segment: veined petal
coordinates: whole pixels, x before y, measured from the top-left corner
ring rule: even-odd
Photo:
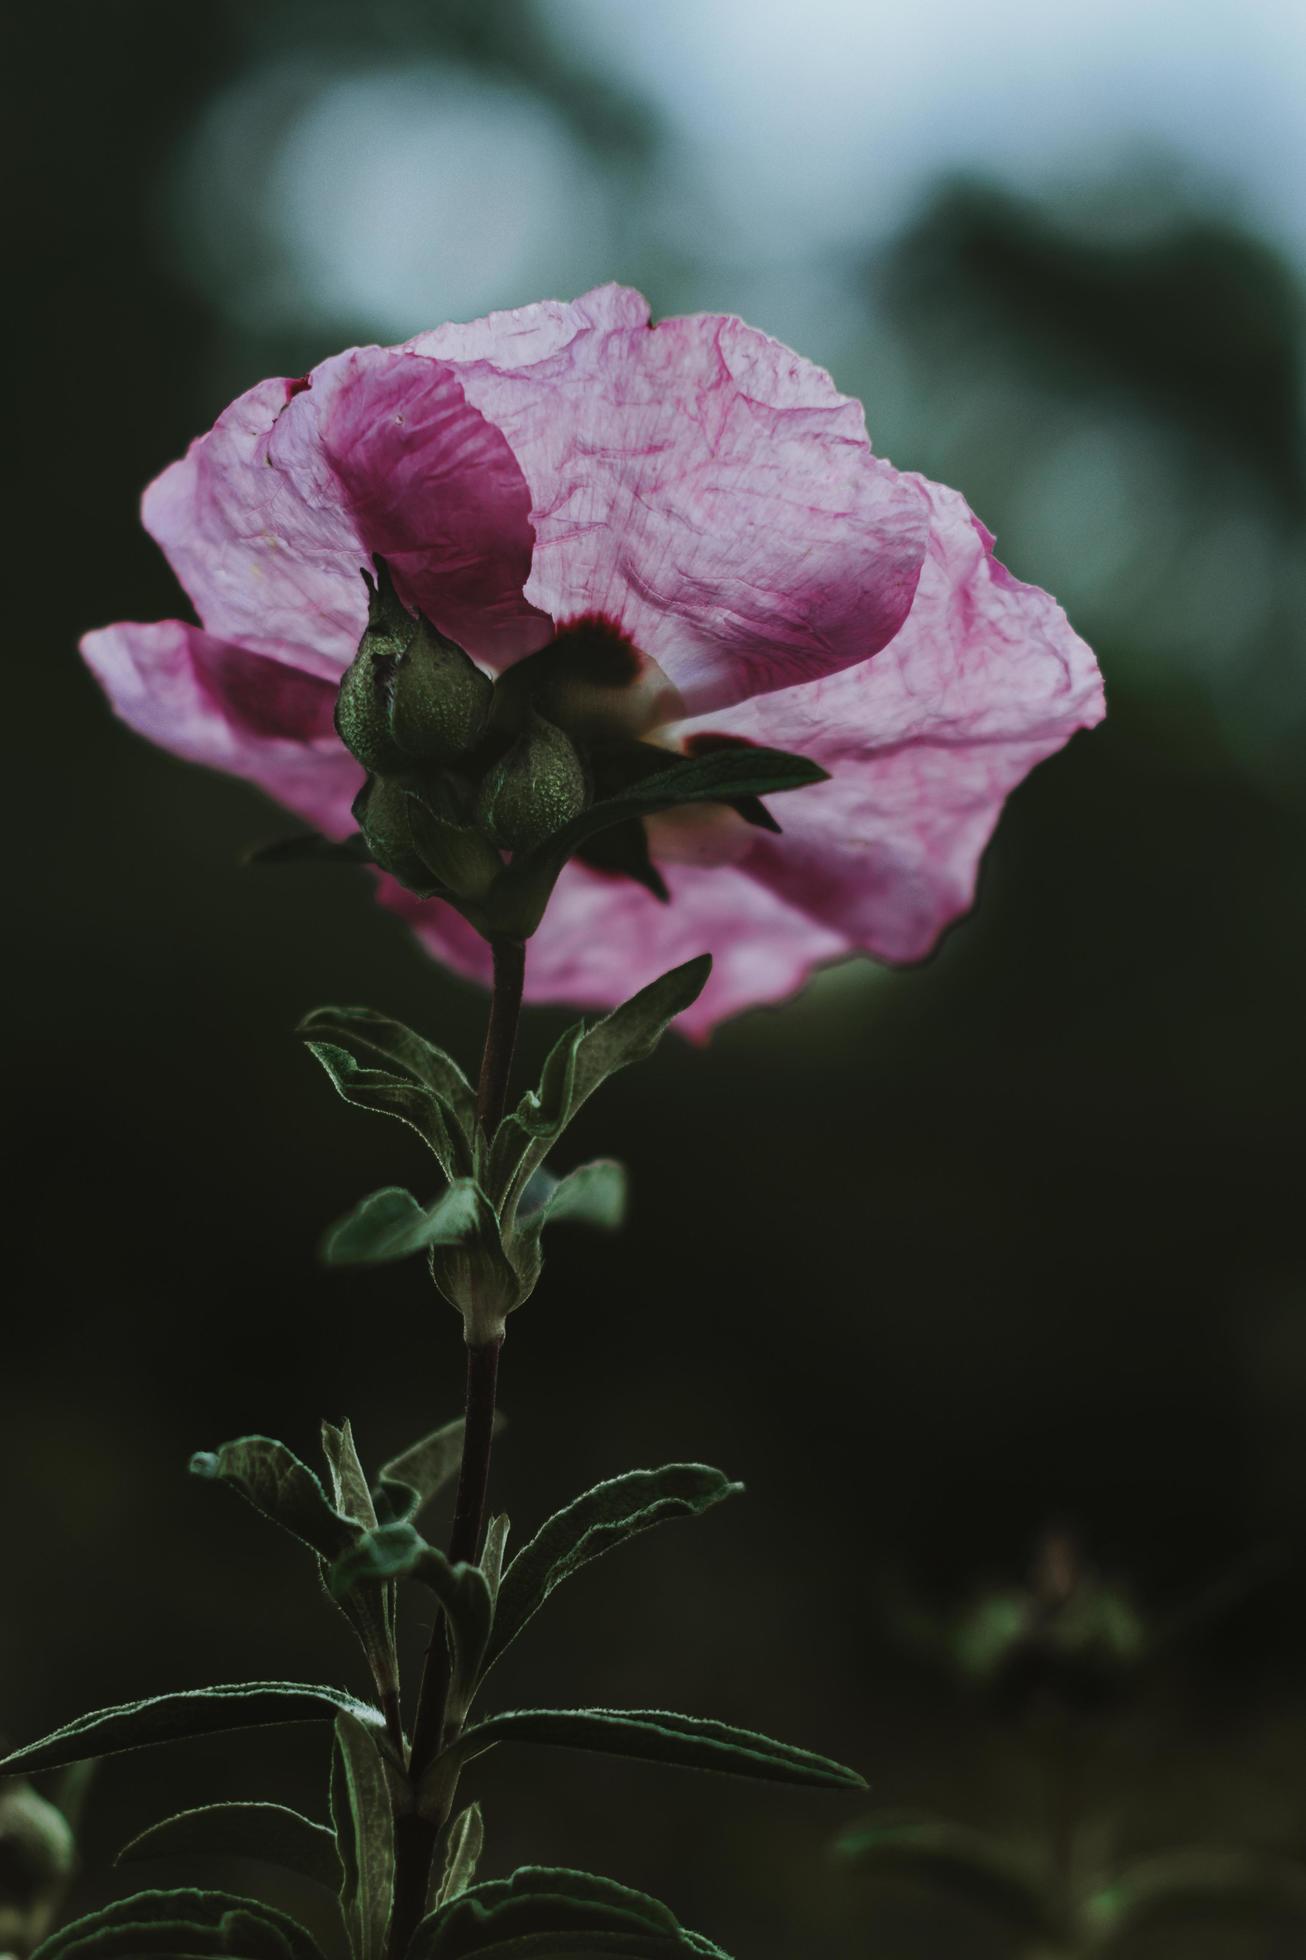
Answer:
[[[217,768],[249,780],[328,835],[342,837],[354,828],[349,809],[364,774],[340,743],[333,726],[334,684],[176,620],[146,624],[121,624],[85,635],[80,649],[118,715],[137,732],[184,759]]]
[[[506,435],[531,487],[536,547],[526,594],[561,626],[588,613],[609,618],[660,664],[694,713],[837,672],[874,654],[898,631],[910,608],[925,549],[929,510],[918,485],[872,454],[860,405],[838,394],[826,373],[735,318],[702,315],[649,324],[647,304],[635,293],[609,286],[564,309],[553,304],[493,316],[471,328],[445,328],[410,343],[416,352],[455,363],[465,394]]]
[[[685,733],[713,728],[807,755],[831,771],[831,780],[788,796],[778,809],[783,835],[760,834],[739,869],[810,917],[841,929],[851,945],[891,962],[916,961],[928,952],[945,926],[972,904],[980,859],[1008,794],[1037,763],[1062,747],[1074,731],[1096,725],[1106,710],[1096,661],[1049,594],[1015,579],[993,555],[993,539],[955,491],[920,480],[932,510],[930,545],[915,604],[902,633],[873,661],[815,684],[759,699]]]
[[[476,657],[501,661],[532,649],[548,636],[548,626],[521,596],[531,559],[530,494],[506,440],[466,399],[450,368],[399,350],[364,348],[331,358],[300,382],[267,381],[240,397],[144,494],[143,517],[186,588],[208,631],[324,676],[339,675],[352,657],[367,617],[362,572],[374,553],[393,554],[400,596],[428,611],[434,622]]]

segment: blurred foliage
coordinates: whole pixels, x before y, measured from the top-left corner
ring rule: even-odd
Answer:
[[[1132,1857],[1201,1842],[1290,1856],[1306,1813],[1306,1598],[1298,1559],[1306,1524],[1306,1261],[1300,1225],[1306,1034],[1306,841],[1299,305],[1293,275],[1223,214],[1181,202],[1133,244],[1095,219],[1091,198],[948,186],[893,246],[794,274],[693,264],[658,236],[652,187],[665,156],[656,117],[595,81],[583,48],[541,47],[521,6],[82,5],[18,21],[11,134],[23,163],[9,219],[28,343],[14,409],[20,483],[10,797],[26,828],[10,881],[15,1234],[0,1466],[11,1528],[9,1604],[0,1624],[0,1720],[23,1739],[87,1706],[215,1675],[347,1677],[345,1645],[301,1630],[275,1560],[201,1503],[180,1472],[190,1449],[212,1436],[273,1427],[305,1448],[320,1416],[352,1415],[368,1449],[384,1454],[456,1396],[453,1319],[409,1271],[323,1277],[312,1248],[365,1183],[418,1170],[385,1158],[367,1121],[329,1126],[290,1031],[313,999],[370,999],[471,1057],[484,1003],[429,964],[349,873],[237,865],[280,821],[244,787],[185,769],[116,730],[70,649],[85,626],[184,606],[136,517],[136,492],[242,385],[332,352],[339,321],[238,322],[188,256],[201,227],[177,176],[198,122],[269,62],[420,61],[520,84],[564,117],[613,201],[620,276],[644,279],[659,314],[707,303],[786,333],[796,305],[817,327],[802,348],[864,397],[878,448],[958,483],[997,534],[1006,563],[1061,595],[1107,670],[1112,717],[1017,793],[988,858],[978,910],[916,974],[834,973],[793,1004],[622,1078],[576,1144],[631,1161],[634,1215],[616,1245],[560,1244],[537,1303],[507,1344],[496,1490],[526,1533],[574,1488],[642,1459],[723,1460],[753,1493],[707,1547],[654,1547],[641,1573],[586,1576],[504,1692],[630,1702],[634,1659],[659,1649],[668,1701],[800,1734],[869,1774],[876,1803],[944,1814],[1030,1852],[1046,1837],[1044,1770],[1020,1735],[901,1646],[883,1612],[883,1573],[899,1572],[935,1615],[1016,1570],[1049,1518],[1059,1518],[1162,1620],[1266,1545],[1283,1548],[1275,1573],[1169,1654],[1103,1733],[1101,1774]],[[693,1780],[515,1765],[495,1859],[583,1862],[657,1894],[740,1954],[938,1960],[941,1919],[828,1878],[827,1845],[857,1813],[760,1792],[718,1817]],[[106,1853],[163,1808],[250,1789],[230,1749],[196,1743],[162,1768],[139,1755],[111,1765],[88,1819],[83,1909],[110,1895]],[[269,1769],[285,1802],[302,1803],[321,1775],[311,1739],[292,1736]],[[563,1018],[537,1014],[522,1069],[539,1062]],[[959,1919],[948,1951],[1001,1951]],[[1183,1956],[1249,1952],[1200,1937]],[[700,1231],[705,1187],[724,1226]]]

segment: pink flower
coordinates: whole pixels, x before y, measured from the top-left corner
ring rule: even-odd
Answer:
[[[120,624],[88,635],[82,650],[121,717],[173,753],[244,776],[331,837],[346,836],[363,774],[333,730],[334,695],[368,619],[362,568],[383,555],[402,599],[489,670],[501,672],[578,622],[597,639],[622,634],[639,655],[629,695],[642,739],[689,750],[728,738],[801,753],[824,766],[831,779],[777,799],[778,835],[718,805],[648,819],[649,851],[671,895],[667,904],[629,877],[573,859],[529,948],[526,991],[533,998],[609,1006],[680,960],[710,949],[714,976],[687,1020],[691,1032],[797,988],[814,966],[860,951],[894,963],[919,959],[972,900],[979,860],[1007,795],[1032,767],[1105,712],[1098,667],[1051,597],[1010,577],[960,496],[873,456],[859,405],[839,394],[824,373],[738,320],[702,315],[652,325],[638,293],[607,286],[572,304],[547,302],[421,335],[399,349],[357,349],[325,361],[302,381],[266,381],[243,396],[145,493],[144,514],[204,623]],[[382,894],[449,966],[485,978],[490,949],[457,911],[382,879]]]

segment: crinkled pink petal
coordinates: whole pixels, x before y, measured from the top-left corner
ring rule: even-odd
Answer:
[[[711,950],[714,968],[704,993],[675,1023],[682,1033],[701,1039],[718,1022],[747,1007],[784,999],[797,990],[814,967],[848,953],[846,936],[809,917],[763,886],[733,872],[674,865],[665,871],[672,901],[664,905],[632,881],[609,877],[575,861],[563,872],[542,925],[527,947],[526,994],[533,1001],[607,1010],[679,963]],[[490,980],[489,947],[454,910],[436,901],[423,902],[387,879],[380,896],[408,920],[427,949],[444,964],[478,982]]]
[[[361,570],[376,552],[395,555],[398,588],[477,657],[502,662],[540,645],[549,627],[522,596],[532,553],[529,489],[505,439],[466,399],[450,368],[401,351],[366,348],[331,358],[300,382],[266,381],[242,397],[144,494],[143,517],[186,588],[208,631],[322,675],[338,675],[352,657],[367,617]]]
[[[443,328],[410,343],[423,356],[454,363],[466,395],[507,437],[531,487],[536,544],[527,595],[560,624],[592,612],[618,623],[669,675],[690,712],[704,711],[835,672],[876,652],[898,632],[912,601],[926,543],[929,511],[917,485],[871,454],[860,405],[839,394],[825,373],[737,319],[703,315],[651,324],[640,295],[609,286],[569,306],[529,307],[462,328]]]
[[[122,624],[85,635],[80,650],[120,716],[131,728],[182,758],[217,768],[252,782],[328,835],[340,837],[354,829],[349,807],[363,780],[363,771],[342,746],[333,728],[335,684],[203,632],[182,621]]]
[[[725,733],[809,755],[831,770],[831,780],[773,799],[782,835],[758,832],[744,857],[717,867],[663,865],[673,900],[662,906],[640,887],[573,865],[565,874],[527,957],[527,995],[537,1000],[609,1007],[679,961],[710,950],[716,963],[710,986],[681,1022],[695,1036],[742,1008],[785,998],[819,965],[861,951],[894,963],[918,959],[972,902],[979,861],[1007,795],[1033,766],[1104,715],[1103,689],[1095,660],[1049,595],[1012,577],[992,554],[993,540],[956,492],[920,480],[932,514],[929,550],[912,614],[896,640],[872,661],[819,682],[763,696],[685,727],[683,734]],[[448,908],[390,893],[428,946],[444,961],[480,979],[489,974],[485,947]]]
[[[760,835],[736,873],[757,880],[810,918],[843,932],[848,945],[895,963],[925,956],[945,926],[972,904],[980,857],[1009,793],[1037,763],[1062,747],[1074,731],[1095,725],[1105,713],[1102,680],[1093,656],[1050,595],[1013,577],[992,554],[993,540],[956,492],[921,480],[933,512],[929,550],[911,617],[895,641],[871,662],[813,685],[758,699],[700,725],[805,754],[831,770],[831,780],[774,801],[783,836]]]

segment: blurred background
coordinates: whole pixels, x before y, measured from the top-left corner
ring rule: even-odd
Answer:
[[[1092,1738],[1077,1801],[1105,1861],[1191,1843],[1306,1857],[1306,1285],[1302,1118],[1306,1032],[1306,483],[1301,396],[1306,208],[1306,12],[1297,0],[1102,0],[1092,9],[938,0],[927,15],[869,0],[376,0],[106,0],[24,10],[7,119],[19,159],[7,228],[20,326],[10,773],[15,1184],[0,1460],[9,1549],[0,1637],[0,1728],[23,1740],[89,1707],[216,1678],[357,1678],[347,1630],[318,1598],[311,1563],[227,1495],[186,1480],[187,1453],[251,1429],[313,1454],[317,1418],[349,1414],[372,1464],[458,1408],[459,1329],[414,1266],[347,1278],[317,1268],[317,1237],[365,1188],[423,1178],[419,1144],[337,1103],[292,1034],[310,1004],[364,1000],[474,1055],[484,1000],[431,965],[352,871],[240,867],[281,821],[250,789],[179,765],[116,727],[73,649],[87,626],[185,611],[161,556],[137,526],[137,493],[242,388],[338,349],[617,278],[643,287],[657,312],[736,311],[827,367],[865,406],[877,450],[962,488],[1017,574],[1054,590],[1103,661],[1112,713],[1016,794],[988,857],[978,909],[919,971],[852,968],[615,1081],[578,1124],[573,1151],[623,1154],[635,1177],[631,1227],[613,1244],[559,1233],[539,1295],[510,1330],[495,1491],[521,1536],[581,1486],[636,1464],[703,1457],[747,1481],[748,1499],[616,1556],[563,1592],[502,1670],[501,1700],[662,1704],[753,1724],[858,1764],[873,1785],[866,1804],[543,1752],[487,1759],[488,1872],[526,1861],[585,1865],[659,1894],[743,1960],[1010,1952],[996,1919],[851,1869],[830,1846],[871,1807],[935,1811],[1053,1855],[1047,1755]],[[319,1811],[324,1737],[293,1728],[107,1762],[90,1797],[79,1904],[113,1895],[108,1856],[146,1820],[214,1794],[273,1797]],[[1237,1917],[1146,1953],[1289,1957],[1284,1928]],[[536,1060],[566,1017],[537,1011],[524,1048]],[[1074,1596],[1076,1667],[1048,1657]],[[974,1629],[1002,1624],[1020,1651],[996,1658]]]

